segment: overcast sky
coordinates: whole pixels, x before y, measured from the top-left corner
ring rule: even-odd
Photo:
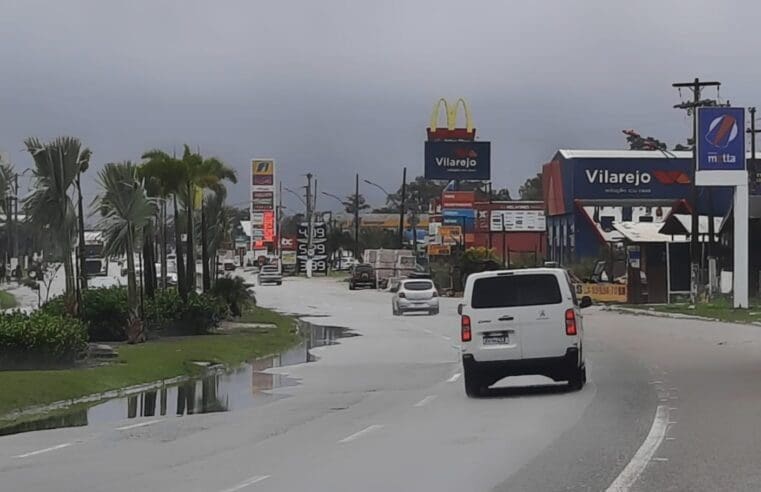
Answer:
[[[761,68],[756,30],[761,4],[751,1],[510,1],[219,0],[0,0],[0,146],[19,169],[30,166],[31,158],[22,151],[24,137],[77,136],[93,150],[95,169],[107,162],[136,158],[153,146],[169,151],[186,143],[225,160],[243,178],[232,189],[230,202],[238,205],[248,197],[249,160],[255,157],[275,157],[284,186],[295,188],[305,183],[304,172],[315,173],[321,190],[344,196],[352,191],[354,172],[395,191],[405,164],[411,177],[422,173],[425,130],[436,98],[467,98],[480,139],[492,141],[492,170],[495,187],[509,187],[513,192],[560,148],[625,148],[621,130],[630,127],[673,144],[686,138],[691,127],[684,113],[671,108],[680,98],[670,83],[698,77],[722,81],[721,95],[736,105],[761,105]],[[365,186],[362,191],[377,207],[385,200],[379,191]],[[336,203],[322,196],[317,208],[332,208]],[[284,201],[291,209],[301,205],[287,194]],[[91,171],[88,195],[95,194]]]

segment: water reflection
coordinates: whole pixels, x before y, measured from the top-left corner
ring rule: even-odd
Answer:
[[[194,380],[149,390],[126,397],[109,400],[89,408],[28,422],[9,428],[0,429],[0,435],[70,426],[80,426],[143,417],[175,415],[180,416],[236,410],[267,402],[281,397],[268,391],[279,387],[295,385],[298,381],[281,374],[265,372],[270,369],[309,362],[316,360],[310,349],[337,343],[338,339],[356,335],[343,328],[302,323],[303,342],[279,355],[255,360],[231,372],[212,373]]]

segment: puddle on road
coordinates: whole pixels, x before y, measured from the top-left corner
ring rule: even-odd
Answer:
[[[338,339],[358,335],[345,328],[332,326],[319,326],[311,323],[301,322],[303,340],[299,345],[272,357],[257,359],[229,372],[213,372],[198,378],[105,401],[86,408],[73,409],[69,412],[57,412],[53,415],[27,421],[8,427],[0,428],[0,435],[64,427],[83,426],[118,421],[140,417],[169,416],[178,416],[239,410],[283,398],[268,391],[273,389],[298,384],[298,380],[283,375],[264,372],[269,369],[315,361],[316,357],[309,352],[312,348],[336,344]]]

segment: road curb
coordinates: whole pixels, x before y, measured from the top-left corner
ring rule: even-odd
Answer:
[[[625,314],[640,315],[664,318],[690,320],[706,321],[713,322],[728,323],[742,325],[748,325],[761,326],[761,322],[757,321],[753,321],[746,323],[702,316],[679,313],[666,313],[649,309],[635,308],[613,305],[601,307],[601,311],[617,312]]]

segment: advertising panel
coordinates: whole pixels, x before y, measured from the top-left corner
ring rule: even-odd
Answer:
[[[451,254],[451,246],[447,245],[430,244],[428,247],[428,256],[447,256]]]
[[[291,265],[297,265],[297,256],[296,251],[288,250],[283,250],[281,253],[281,261],[282,265],[286,266]]]
[[[473,209],[475,198],[475,193],[472,191],[444,191],[442,194],[442,209]]]
[[[575,285],[577,297],[588,296],[594,301],[599,302],[610,302],[627,303],[627,286],[624,284],[602,283],[582,283]]]
[[[425,178],[439,180],[490,180],[490,142],[480,141],[476,142],[460,141],[425,141]]]
[[[744,108],[730,107],[703,107],[698,109],[698,136],[697,143],[698,171],[745,171],[745,121]]]
[[[540,210],[496,210],[491,212],[491,231],[520,232],[542,232],[546,230],[546,221],[544,211]]]
[[[454,245],[462,243],[462,228],[459,226],[455,226],[443,225],[439,227],[438,234],[441,239],[440,243],[443,245]]]
[[[573,159],[573,196],[577,199],[645,199],[649,198],[666,199],[676,199],[689,197],[692,172],[690,160],[684,159],[641,159],[631,158],[624,161],[611,159]]]
[[[251,164],[251,202],[250,207],[251,229],[251,238],[261,247],[266,243],[274,243],[277,236],[277,229],[275,209],[276,198],[275,181],[275,162],[271,159],[252,159]]]

